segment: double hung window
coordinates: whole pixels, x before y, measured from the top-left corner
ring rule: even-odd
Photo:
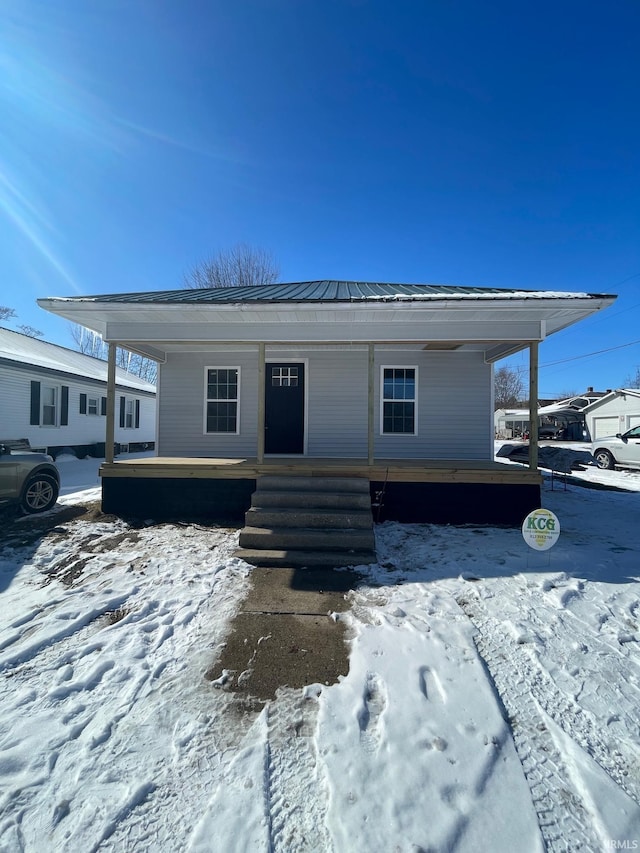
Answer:
[[[417,367],[382,367],[382,390],[381,433],[389,434],[415,435],[417,431],[416,411],[417,397]]]
[[[41,424],[44,426],[57,426],[58,420],[58,388],[54,386],[50,386],[42,385],[41,390]]]
[[[237,434],[239,430],[239,398],[240,368],[235,367],[217,368],[206,368],[206,400],[205,433],[226,433]]]

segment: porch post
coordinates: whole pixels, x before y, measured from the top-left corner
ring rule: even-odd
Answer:
[[[264,460],[265,434],[265,361],[266,356],[265,351],[265,343],[262,342],[258,344],[258,376],[257,391],[258,395],[257,406],[257,460],[258,464],[262,464]]]
[[[115,411],[116,359],[116,353],[117,347],[115,343],[109,342],[108,347],[107,396],[106,425],[105,440],[105,463],[112,463],[114,459],[115,423]]]
[[[529,419],[530,423],[529,438],[529,468],[532,470],[538,470],[538,398],[539,394],[538,385],[538,341],[533,341],[530,345],[529,384]]]
[[[373,466],[374,458],[374,422],[375,418],[374,407],[374,390],[375,386],[374,375],[374,344],[369,342],[368,347],[368,464]]]

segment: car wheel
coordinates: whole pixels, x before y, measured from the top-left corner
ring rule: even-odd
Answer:
[[[45,474],[41,474],[35,476],[28,481],[22,498],[21,505],[24,511],[29,514],[47,511],[56,503],[58,497],[59,489],[57,482],[53,477]]]
[[[608,450],[600,449],[595,452],[595,458],[597,466],[601,469],[610,470],[615,467],[615,460],[612,454]]]

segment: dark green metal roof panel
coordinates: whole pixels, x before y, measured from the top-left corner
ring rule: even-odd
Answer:
[[[606,296],[602,294],[570,293],[549,291],[439,285],[380,283],[322,280],[318,281],[223,288],[187,289],[76,297],[71,297],[68,301],[89,301],[98,303],[157,304],[184,304],[310,302],[359,302],[364,301],[427,300],[449,298],[559,298],[583,298]]]

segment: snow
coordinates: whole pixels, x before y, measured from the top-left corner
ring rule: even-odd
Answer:
[[[546,476],[542,504],[559,517],[562,531],[556,546],[542,554],[527,547],[519,529],[386,523],[376,528],[378,564],[361,568],[366,581],[349,594],[350,610],[332,616],[348,625],[350,672],[335,684],[283,690],[261,710],[242,708],[229,693],[204,679],[249,586],[252,568],[234,556],[238,531],[197,525],[149,524],[137,528],[98,514],[61,519],[44,538],[30,534],[34,518],[0,519],[0,851],[190,851],[335,851],[510,851],[636,849],[640,843],[640,532],[640,472],[584,470],[564,481]],[[58,460],[64,486],[53,518],[99,496],[95,460]],[[617,489],[583,488],[579,479]]]
[[[6,362],[14,362],[24,368],[25,364],[37,369],[60,371],[63,364],[64,373],[78,377],[94,379],[107,383],[107,361],[5,328],[0,328],[0,357]],[[116,366],[116,381],[118,386],[156,393],[156,389],[154,385]]]

